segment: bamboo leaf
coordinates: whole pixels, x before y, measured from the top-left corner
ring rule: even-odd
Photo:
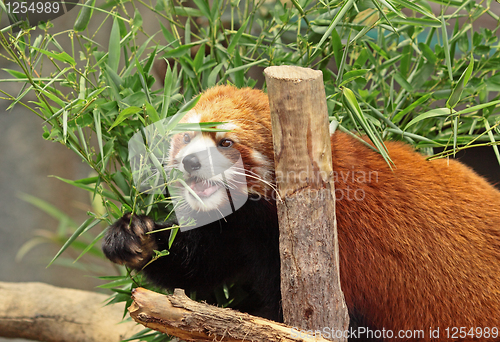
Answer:
[[[61,248],[50,262],[47,267],[50,267],[61,254],[76,240],[87,227],[91,224],[94,219],[95,218],[89,218],[78,227],[68,240],[67,240]]]
[[[366,134],[374,144],[376,149],[382,156],[389,166],[393,163],[384,144],[382,139],[375,130],[372,129],[372,126],[363,113],[353,92],[348,88],[344,87],[342,90],[343,97],[345,100],[346,107],[353,117],[361,126]]]
[[[96,186],[90,186],[79,182],[66,179],[56,176],[51,176],[62,181],[66,183],[88,191],[92,193],[96,192]],[[112,200],[118,200],[117,196],[112,192],[108,190],[104,189],[101,192],[102,196]]]
[[[63,113],[62,117],[63,123],[63,135],[64,143],[66,143],[68,127],[68,121],[67,123],[68,117],[68,112],[64,110]]]
[[[379,12],[384,18],[386,21],[391,27],[394,32],[396,32],[396,30],[394,26],[392,24],[391,20],[390,20],[385,12],[381,7],[377,0],[372,0],[372,4],[376,7]]]
[[[390,19],[391,24],[406,25],[416,26],[431,27],[441,27],[441,23],[437,20],[428,19],[424,18],[418,18],[408,17],[404,19],[403,19],[399,17],[394,17]]]
[[[96,132],[99,149],[101,156],[101,160],[102,164],[101,166],[101,170],[104,170],[105,165],[104,160],[104,156],[102,134],[100,111],[98,109],[94,109],[93,113],[94,119],[95,130]]]
[[[251,17],[248,17],[240,28],[232,38],[230,43],[227,49],[227,54],[231,56],[238,43],[242,35],[245,30],[250,18]]]
[[[442,117],[446,117],[452,114],[448,108],[437,108],[432,110],[431,110],[421,114],[409,122],[405,128],[405,130],[417,123],[421,121],[429,118]]]
[[[184,56],[185,54],[189,52],[192,47],[196,46],[201,44],[201,42],[197,42],[195,43],[194,43],[183,45],[177,48],[175,48],[165,53],[164,58],[176,58]]]
[[[496,143],[495,136],[494,136],[488,121],[485,117],[483,120],[483,122],[484,124],[488,134],[488,136],[491,142],[493,143],[492,146],[498,162],[500,165],[500,155],[498,147]]]
[[[357,78],[364,76],[370,69],[358,69],[360,70],[355,70],[344,73],[342,83],[339,85],[340,87],[349,82]]]
[[[114,19],[110,35],[108,50],[108,59],[107,64],[111,70],[117,73],[120,59],[120,33],[118,19],[114,17]]]
[[[216,85],[218,74],[222,68],[223,66],[223,64],[218,64],[210,73],[207,80],[207,87],[212,87]]]
[[[249,63],[244,63],[243,65],[236,67],[228,69],[227,68],[226,74],[228,74],[242,70],[247,69],[248,69],[253,66],[262,64],[268,62],[266,59],[262,59]]]
[[[143,24],[143,20],[141,15],[137,8],[136,8],[133,19],[131,25],[134,32],[140,29]]]
[[[24,72],[20,72],[15,70],[4,68],[1,69],[5,71],[17,79],[23,80],[28,78]]]
[[[468,82],[473,71],[474,65],[474,57],[472,56],[469,64],[465,71],[462,74],[459,80],[453,89],[453,90],[447,102],[446,103],[446,107],[449,108],[454,108],[456,105],[460,100],[463,91],[465,87]]]
[[[55,53],[39,48],[34,47],[32,46],[31,48],[49,57],[62,62],[70,64],[71,66],[75,66],[76,64],[75,60],[69,55],[65,52]]]
[[[444,20],[444,14],[442,14],[441,17],[441,24],[443,43],[443,47],[445,55],[445,60],[448,72],[448,75],[451,82],[453,82],[453,78],[452,65],[450,54],[450,49],[448,41],[448,36],[446,26],[446,24]]]
[[[189,17],[202,17],[203,15],[201,11],[193,8],[181,6],[176,6],[174,7],[176,15],[180,16]]]
[[[93,11],[93,7],[95,3],[95,0],[87,0],[81,9],[75,22],[74,27],[73,26],[74,31],[78,32],[82,31],[86,29],[89,23],[92,16]]]
[[[210,21],[212,20],[210,8],[209,4],[207,0],[193,0],[193,1],[202,13],[204,17],[210,20]]]
[[[126,119],[131,116],[141,111],[143,109],[142,108],[135,106],[131,106],[121,111],[117,118],[110,128],[109,127],[108,132],[112,130],[113,128],[117,126]]]
[[[351,8],[354,3],[354,0],[349,0],[344,3],[344,4],[336,14],[334,18],[326,31],[319,42],[316,46],[315,49],[312,54],[311,59],[312,60],[317,57],[323,48],[326,41],[330,36],[337,25],[342,19],[344,19],[346,12]]]
[[[410,105],[403,110],[399,112],[393,117],[392,122],[398,122],[408,113],[420,105],[426,102],[432,95],[433,94],[425,94],[425,95],[421,97],[415,101]]]
[[[394,74],[394,78],[398,84],[402,87],[407,91],[411,93],[412,91],[413,93],[414,89],[412,85],[398,72],[399,73]]]
[[[164,119],[166,118],[168,114],[168,110],[170,105],[171,97],[172,92],[175,85],[173,81],[173,74],[169,64],[167,60],[165,60],[166,62],[166,71],[164,79],[164,86],[162,104],[162,110],[160,115],[160,119]]]
[[[486,103],[485,103],[471,107],[459,111],[455,113],[458,115],[463,115],[478,111],[485,108],[492,106],[497,106],[495,105],[500,104],[500,100],[495,100],[497,101],[493,101]]]
[[[179,122],[184,116],[190,110],[197,104],[200,98],[200,95],[199,95],[188,102],[182,107],[179,110],[171,119],[166,126],[165,129],[167,132],[172,130],[175,126],[176,127]]]
[[[424,15],[431,19],[435,21],[439,21],[438,20],[431,11],[420,6],[417,1],[397,0],[391,0],[393,1],[400,4],[405,7],[412,10]]]
[[[125,278],[121,276],[116,280],[112,281],[106,284],[100,285],[96,287],[104,289],[110,289],[116,287],[120,287],[126,285],[128,285],[132,283],[132,280],[129,278]]]
[[[74,262],[76,262],[82,257],[90,250],[94,247],[95,244],[103,238],[106,232],[106,230],[104,230],[98,234],[91,243],[89,243],[86,247],[81,253],[75,260]],[[85,230],[85,232],[89,230],[104,220],[102,219],[95,219]]]

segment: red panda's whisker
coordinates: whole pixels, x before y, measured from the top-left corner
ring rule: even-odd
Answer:
[[[235,174],[242,175],[244,175],[248,177],[259,181],[267,185],[275,191],[277,192],[277,189],[275,185],[270,182],[263,179],[262,178],[261,176],[255,176],[251,174],[248,173],[238,172],[235,171]],[[244,170],[247,171],[249,170]]]

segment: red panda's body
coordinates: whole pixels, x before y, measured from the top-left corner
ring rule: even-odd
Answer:
[[[373,326],[394,330],[423,330],[428,338],[430,329],[440,328],[441,341],[446,335],[445,328],[460,327],[470,328],[483,327],[499,327],[500,320],[500,193],[483,179],[463,165],[453,160],[437,160],[430,162],[401,143],[385,142],[396,168],[392,172],[381,157],[346,135],[336,133],[332,136],[333,168],[339,174],[355,170],[371,175],[371,182],[357,182],[348,176],[335,182],[336,192],[347,188],[362,189],[364,198],[360,201],[338,200],[336,204],[340,257],[341,284],[349,308],[363,308],[360,313]],[[478,341],[489,340],[482,337]]]
[[[452,333],[459,340],[500,341],[500,196],[500,192],[468,168],[453,160],[427,161],[408,146],[398,142],[385,142],[395,166],[392,171],[382,157],[352,137],[337,131],[331,138],[340,254],[341,283],[350,315],[359,326],[366,326],[373,330],[392,330],[396,341],[399,331],[417,331],[410,341],[452,340]],[[271,186],[256,178],[274,182],[274,170],[270,117],[267,95],[256,90],[217,87],[206,92],[197,105],[183,120],[187,122],[230,122],[231,133],[203,133],[203,138],[214,140],[214,145],[224,153],[227,143],[240,152],[247,173],[257,177],[247,177],[249,201],[239,210],[220,221],[179,235],[179,247],[172,246],[171,255],[161,258],[145,268],[146,274],[160,285],[191,288],[195,290],[246,274],[254,289],[262,292],[263,315],[279,320],[279,262],[276,209]],[[155,228],[151,220],[141,216],[129,227],[129,217],[111,225],[103,246],[105,253],[112,260],[138,269],[151,259],[152,249],[161,249],[168,237],[159,235],[151,242],[142,234]],[[173,143],[171,164],[184,167],[198,178],[192,164],[186,165],[183,152],[200,131]],[[192,189],[207,196],[203,197],[209,207],[218,203],[210,199],[217,186],[211,183],[202,188],[193,185]],[[134,251],[133,244],[141,248]]]

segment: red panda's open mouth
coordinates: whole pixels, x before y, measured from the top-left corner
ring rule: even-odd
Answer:
[[[187,182],[191,189],[200,197],[209,197],[213,194],[220,188],[220,184],[206,180],[202,180],[194,178],[192,178]]]

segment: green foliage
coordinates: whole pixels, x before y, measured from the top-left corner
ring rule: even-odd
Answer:
[[[72,235],[60,252],[101,221],[109,223],[128,211],[147,213],[158,219],[158,208],[168,206],[169,200],[161,195],[146,196],[138,192],[132,180],[127,145],[132,135],[148,125],[171,116],[202,90],[218,84],[230,83],[240,87],[257,86],[263,68],[272,65],[297,65],[323,71],[330,120],[342,131],[356,130],[368,135],[376,149],[390,162],[383,139],[405,140],[428,154],[435,147],[444,147],[445,151],[434,157],[443,157],[474,145],[492,145],[500,161],[497,145],[499,129],[500,54],[498,50],[498,25],[492,30],[480,27],[481,18],[490,17],[498,22],[498,16],[490,10],[491,0],[477,2],[446,0],[423,1],[389,0],[293,0],[289,2],[256,0],[220,0],[166,1],[88,0],[82,7],[72,30],[59,31],[49,23],[40,25],[38,30],[25,28],[14,35],[9,27],[0,31],[0,43],[4,49],[0,56],[18,64],[19,70],[6,70],[11,76],[0,83],[17,82],[25,84],[23,90],[16,95],[0,89],[6,99],[30,109],[45,122],[43,138],[64,144],[80,156],[96,173],[95,177],[75,181],[63,180],[101,197],[107,216],[94,214],[78,228],[74,227]],[[154,85],[154,60],[169,59],[162,89]],[[117,289],[113,301],[126,300],[134,282],[128,282],[125,289]],[[64,50],[59,41],[69,35],[70,46]],[[26,95],[30,92],[36,94],[36,102],[27,102]],[[153,32],[147,32],[145,23],[155,22]],[[109,37],[104,43],[96,41],[102,36]],[[143,340],[157,340],[155,334]],[[87,251],[94,250],[95,239]],[[457,18],[464,18],[461,26]]]
[[[86,233],[92,228],[100,223],[105,221],[107,214],[99,217],[91,213],[91,217],[79,226],[69,216],[45,201],[27,194],[19,194],[20,198],[48,214],[60,222],[56,231],[42,230],[37,230],[35,237],[27,241],[19,250],[16,256],[17,261],[21,259],[32,250],[35,246],[49,243],[62,245],[61,249],[49,264],[56,263],[60,265],[79,268],[96,273],[103,273],[102,266],[97,263],[95,258],[102,259],[103,255],[99,245],[95,244],[102,238],[103,232],[95,236]],[[70,244],[72,247],[72,251],[77,253],[73,259],[60,257],[63,251],[69,247]],[[83,263],[76,262],[84,255],[90,256],[94,258]],[[96,205],[94,210],[99,211],[99,209]],[[80,237],[78,241],[75,240]]]

